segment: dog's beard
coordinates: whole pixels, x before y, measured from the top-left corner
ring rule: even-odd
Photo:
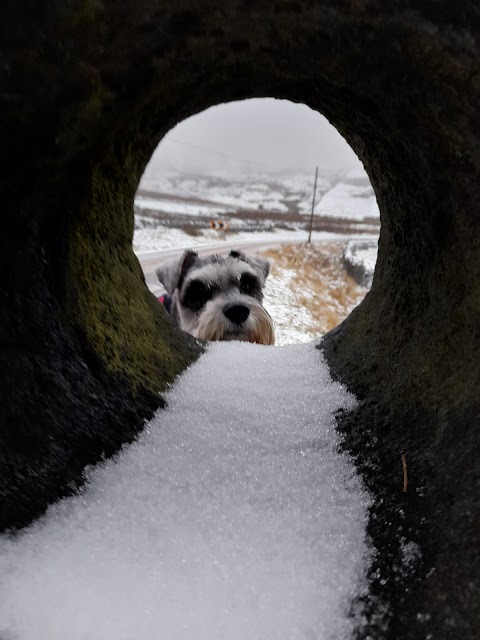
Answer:
[[[209,341],[243,341],[267,345],[275,345],[275,336],[271,317],[261,304],[255,300],[249,303],[250,313],[249,317],[243,325],[236,325],[228,320],[219,309],[213,307],[204,311],[200,317],[198,324],[192,333],[197,338]]]

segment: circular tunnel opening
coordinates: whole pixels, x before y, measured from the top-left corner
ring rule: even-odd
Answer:
[[[144,285],[144,275],[132,251],[134,195],[141,175],[159,140],[179,121],[223,101],[270,95],[306,103],[329,119],[360,157],[372,181],[383,218],[377,265],[371,291],[341,325],[327,335],[322,345],[333,374],[359,396],[360,407],[339,426],[377,500],[369,526],[382,562],[374,564],[372,623],[363,636],[401,638],[407,628],[414,637],[476,637],[479,626],[478,591],[478,495],[472,490],[478,477],[479,283],[479,162],[477,8],[469,1],[452,8],[446,3],[386,3],[224,2],[213,8],[207,3],[120,3],[38,3],[33,11],[7,2],[1,10],[4,38],[1,94],[3,171],[0,187],[7,223],[2,239],[3,396],[1,528],[24,525],[82,480],[83,467],[115,452],[138,432],[161,401],[159,394],[196,358],[200,348],[172,326]],[[422,570],[400,581],[397,569],[405,551],[404,536],[412,534],[422,551]],[[402,451],[408,466],[408,493],[402,493]],[[286,358],[281,370],[290,368],[288,350],[269,350],[269,355]],[[379,605],[388,604],[388,630],[378,618]]]
[[[379,212],[373,189],[360,161],[345,140],[322,115],[303,104],[269,98],[226,103],[212,107],[179,123],[165,135],[154,152],[142,176],[135,197],[135,225],[133,247],[143,269],[148,287],[170,309],[172,291],[161,282],[162,266],[180,259],[185,250],[196,251],[204,261],[212,254],[227,255],[231,250],[260,255],[270,263],[269,274],[262,286],[263,304],[273,320],[277,345],[306,342],[325,334],[339,324],[364,297],[370,288],[375,264],[379,229]],[[175,303],[180,311],[174,315],[179,325],[197,337],[206,337],[188,319],[182,320],[181,289]]]

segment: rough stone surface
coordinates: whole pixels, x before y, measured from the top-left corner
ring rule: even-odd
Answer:
[[[151,303],[131,248],[133,194],[144,167],[159,140],[178,121],[218,102],[269,95],[302,102],[323,113],[354,148],[368,170],[381,211],[382,226],[377,269],[368,298],[323,344],[333,370],[363,400],[358,413],[341,418],[346,446],[351,449],[377,498],[369,530],[379,549],[377,578],[371,592],[390,607],[387,613],[367,602],[370,635],[375,638],[477,638],[480,627],[479,493],[480,255],[479,249],[480,143],[480,9],[477,2],[353,0],[239,0],[209,1],[20,0],[4,3],[0,11],[0,195],[4,224],[0,240],[2,342],[2,497],[9,496],[2,526],[25,522],[78,476],[84,463],[114,450],[137,430],[159,400],[157,394],[194,356],[194,351]],[[401,450],[409,463],[409,491],[402,495]],[[400,552],[409,568],[406,579],[396,569]]]

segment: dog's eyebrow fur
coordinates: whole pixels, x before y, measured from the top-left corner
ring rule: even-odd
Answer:
[[[243,273],[248,273],[255,277],[256,274],[254,268],[246,262],[236,260],[229,263],[222,264],[220,261],[210,262],[189,271],[183,285],[187,286],[190,281],[194,279],[201,280],[206,283],[216,284],[223,279],[227,273],[232,279],[239,279]],[[227,271],[225,271],[225,266],[227,267]]]
[[[200,280],[205,283],[213,283],[219,280],[220,274],[221,273],[218,268],[218,265],[214,263],[209,263],[198,267],[191,271],[188,275],[184,283],[184,284],[188,286],[189,282],[193,280]]]

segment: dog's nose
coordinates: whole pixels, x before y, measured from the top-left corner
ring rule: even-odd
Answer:
[[[250,309],[246,306],[233,303],[229,303],[224,306],[223,311],[224,315],[232,322],[236,324],[240,324],[244,323],[247,319],[250,313]]]

